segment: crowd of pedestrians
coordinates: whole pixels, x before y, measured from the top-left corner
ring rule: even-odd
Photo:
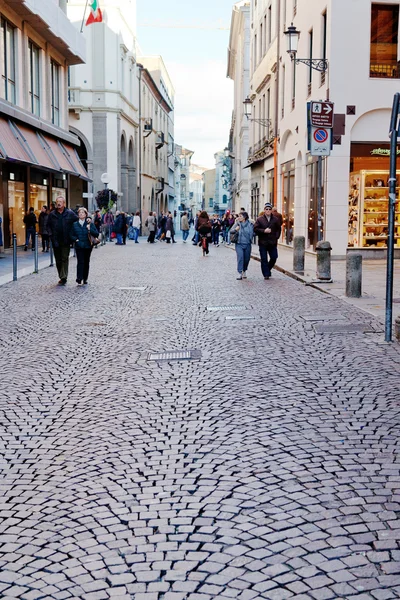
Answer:
[[[92,250],[97,244],[100,236],[105,240],[115,240],[115,244],[119,246],[126,245],[127,237],[138,244],[142,225],[140,212],[129,214],[118,210],[114,213],[110,210],[97,210],[90,216],[86,208],[79,206],[74,211],[66,207],[66,202],[64,196],[58,196],[55,202],[50,208],[43,206],[38,219],[32,206],[24,218],[26,230],[25,250],[31,245],[35,251],[36,229],[38,225],[43,252],[49,252],[51,242],[53,249],[60,285],[67,284],[70,249],[74,246],[77,259],[77,270],[76,281],[78,285],[87,284]],[[209,255],[209,245],[219,247],[221,243],[236,246],[238,280],[246,279],[248,267],[251,257],[252,244],[258,239],[262,275],[266,281],[271,277],[271,271],[278,258],[277,248],[283,221],[282,217],[270,203],[266,203],[263,211],[253,223],[243,207],[237,215],[228,210],[223,216],[216,214],[210,215],[205,211],[198,211],[195,217],[186,211],[179,217],[183,243],[187,243],[192,225],[194,226],[192,244],[203,246],[204,254]],[[153,244],[157,242],[176,244],[174,216],[170,211],[158,213],[151,211],[145,220],[144,224],[148,232],[147,242]]]

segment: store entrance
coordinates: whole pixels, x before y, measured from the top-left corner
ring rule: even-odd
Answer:
[[[17,237],[17,245],[25,245],[25,226],[23,221],[25,213],[25,184],[22,182],[12,181],[8,181],[8,209],[9,231],[10,246],[12,243],[12,234],[15,233]]]

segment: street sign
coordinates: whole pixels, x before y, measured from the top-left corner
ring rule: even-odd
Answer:
[[[311,130],[310,148],[310,152],[312,156],[329,156],[331,152],[332,130],[320,127],[312,127]]]
[[[93,197],[93,193],[82,193],[82,198],[92,199]]]
[[[333,129],[334,115],[334,103],[326,101],[327,102],[319,102],[311,101],[311,125],[315,127],[320,127],[329,129]]]

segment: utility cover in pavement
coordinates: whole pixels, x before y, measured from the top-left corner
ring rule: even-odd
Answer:
[[[301,318],[306,321],[320,321],[339,320],[346,320],[346,316],[339,314],[332,314],[326,313],[328,314],[320,315],[300,315]]]
[[[144,291],[148,288],[144,287],[120,287],[117,289],[121,290],[138,291]]]
[[[358,323],[354,324],[316,324],[313,326],[316,333],[322,333],[320,334],[329,333],[359,333],[374,332],[373,328],[367,324],[363,324]]]
[[[147,360],[152,361],[169,361],[192,360],[201,359],[201,352],[198,350],[190,350],[188,351],[170,351],[155,353],[149,352],[148,355]]]
[[[253,316],[226,316],[225,319],[228,320],[255,320],[255,317]]]
[[[247,308],[246,306],[242,306],[236,305],[238,306],[232,305],[230,306],[213,306],[207,307],[207,311],[219,311],[238,310],[246,310]]]

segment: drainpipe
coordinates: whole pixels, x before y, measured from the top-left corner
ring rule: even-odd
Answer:
[[[142,117],[142,108],[141,87],[142,73],[143,65],[138,63],[137,65],[139,69],[139,158],[138,156],[139,164],[139,198],[138,209],[140,213],[140,217],[142,220],[142,121],[141,123]]]
[[[278,193],[278,137],[279,107],[280,85],[280,51],[281,43],[280,45],[281,27],[281,0],[278,0],[277,5],[278,9],[277,26],[277,58],[276,83],[275,106],[275,113],[274,144],[274,206],[277,207]]]

